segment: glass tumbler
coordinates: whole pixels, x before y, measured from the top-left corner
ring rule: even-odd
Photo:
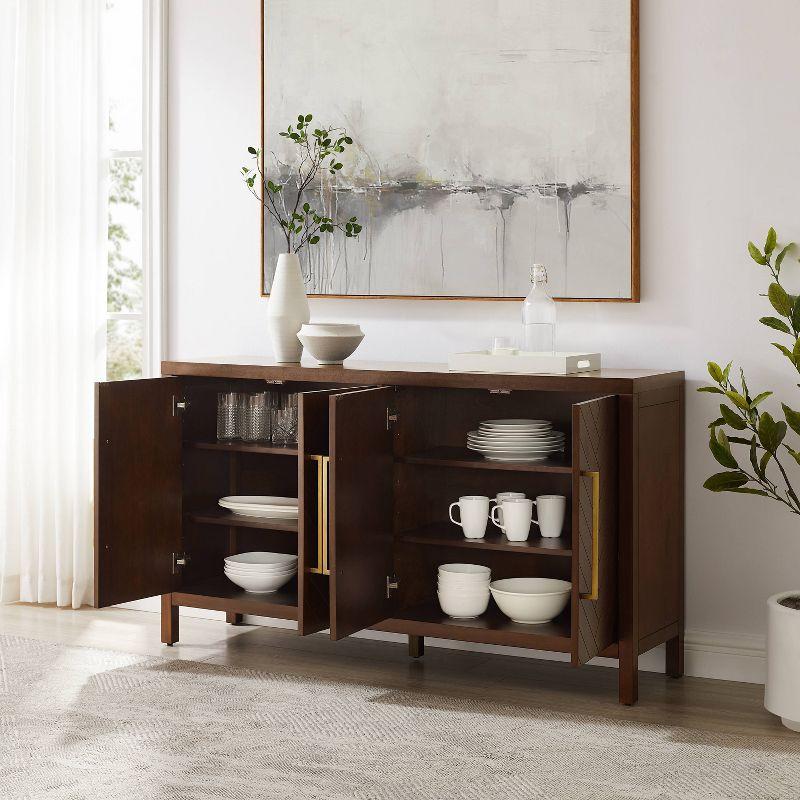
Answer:
[[[224,393],[218,393],[217,422],[217,439],[221,441],[230,441],[239,437],[240,427],[240,401],[239,394],[235,392],[226,392]]]
[[[278,446],[285,446],[296,445],[298,430],[298,397],[296,393],[279,396],[276,406],[273,410],[272,435],[272,443]]]
[[[267,392],[245,395],[243,406],[243,416],[242,439],[248,441],[270,441],[271,423]]]

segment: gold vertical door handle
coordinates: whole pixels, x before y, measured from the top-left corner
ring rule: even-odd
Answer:
[[[317,552],[316,565],[308,570],[315,574],[325,574],[325,569],[327,558],[324,539],[327,533],[323,531],[323,526],[327,529],[327,505],[326,494],[327,482],[325,478],[325,471],[324,463],[328,457],[317,455],[308,456],[317,465]]]
[[[580,597],[584,600],[597,601],[599,597],[599,565],[600,505],[600,471],[586,471],[580,473],[582,477],[590,477],[592,481],[592,547],[591,570],[591,589],[589,593],[581,593]]]
[[[321,562],[323,575],[330,575],[329,562],[329,474],[330,458],[323,455],[320,465],[322,488],[322,502],[319,509],[322,525],[322,557]]]

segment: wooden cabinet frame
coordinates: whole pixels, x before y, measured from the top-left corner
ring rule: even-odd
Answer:
[[[165,378],[97,385],[96,605],[105,606],[156,594],[162,595],[162,640],[169,645],[178,640],[178,608],[183,605],[225,611],[229,622],[238,623],[247,614],[296,620],[301,636],[329,629],[336,640],[370,627],[408,635],[410,656],[424,654],[424,636],[567,653],[576,667],[599,655],[619,658],[621,703],[637,701],[638,654],[667,642],[667,674],[678,677],[683,672],[683,373],[604,371],[577,376],[497,376],[454,374],[436,366],[368,365],[343,368],[165,362]],[[566,613],[547,625],[527,626],[508,621],[493,605],[477,620],[454,621],[440,613],[435,596],[436,564],[455,560],[488,564],[496,577],[539,575],[571,579],[574,592]],[[494,531],[478,542],[466,541],[446,519],[446,505],[460,493],[492,494],[504,488],[567,495],[572,508],[567,529],[560,539],[510,543]],[[296,449],[215,441],[216,391],[266,388],[300,393],[298,443]],[[485,462],[463,447],[465,435],[480,419],[504,416],[545,417],[567,432],[569,447],[563,458],[525,464]],[[274,595],[251,595],[237,589],[222,576],[222,556],[247,549],[270,549],[299,554],[298,579]],[[216,507],[216,498],[227,493],[294,493],[300,498],[298,524],[237,517]]]

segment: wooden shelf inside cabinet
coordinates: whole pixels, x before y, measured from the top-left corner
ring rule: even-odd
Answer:
[[[480,455],[466,448],[452,447],[438,447],[433,449],[400,457],[396,460],[400,463],[473,469],[542,473],[571,474],[572,469],[567,460],[562,456],[531,462],[507,462],[487,460]]]
[[[172,605],[192,607],[243,614],[250,614],[275,618],[296,620],[298,615],[296,580],[292,581],[287,587],[270,594],[256,594],[246,592],[232,583],[225,576],[221,576],[190,584],[172,593]]]
[[[298,519],[266,518],[236,514],[221,508],[212,508],[187,512],[186,518],[196,523],[233,527],[252,528],[296,534],[298,530]]]
[[[298,456],[298,451],[296,446],[276,446],[252,442],[237,441],[231,442],[209,441],[188,441],[183,444],[189,449],[210,450],[233,452],[254,453],[271,455]]]
[[[475,619],[456,620],[445,615],[436,603],[404,609],[398,617],[384,621],[376,629],[398,633],[499,645],[514,646],[557,652],[570,652],[572,645],[570,634],[570,612],[569,608],[553,622],[537,625],[527,625],[514,622],[501,613],[490,600],[490,606],[482,616]]]
[[[432,524],[421,528],[401,533],[397,537],[400,541],[425,545],[455,547],[468,549],[500,551],[527,554],[539,554],[570,557],[572,553],[570,536],[566,531],[558,538],[531,536],[526,542],[511,542],[503,535],[488,530],[484,539],[466,539],[460,529],[445,522]]]

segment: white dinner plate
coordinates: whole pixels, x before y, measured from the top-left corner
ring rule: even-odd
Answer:
[[[261,507],[265,506],[293,508],[298,508],[298,498],[275,496],[227,496],[220,498],[220,503],[223,502],[238,506],[254,506]]]
[[[552,422],[545,420],[521,419],[497,419],[493,420],[486,420],[481,422],[479,427],[485,427],[495,429],[499,428],[506,429],[510,428],[514,429],[525,428],[531,428],[552,427]]]

